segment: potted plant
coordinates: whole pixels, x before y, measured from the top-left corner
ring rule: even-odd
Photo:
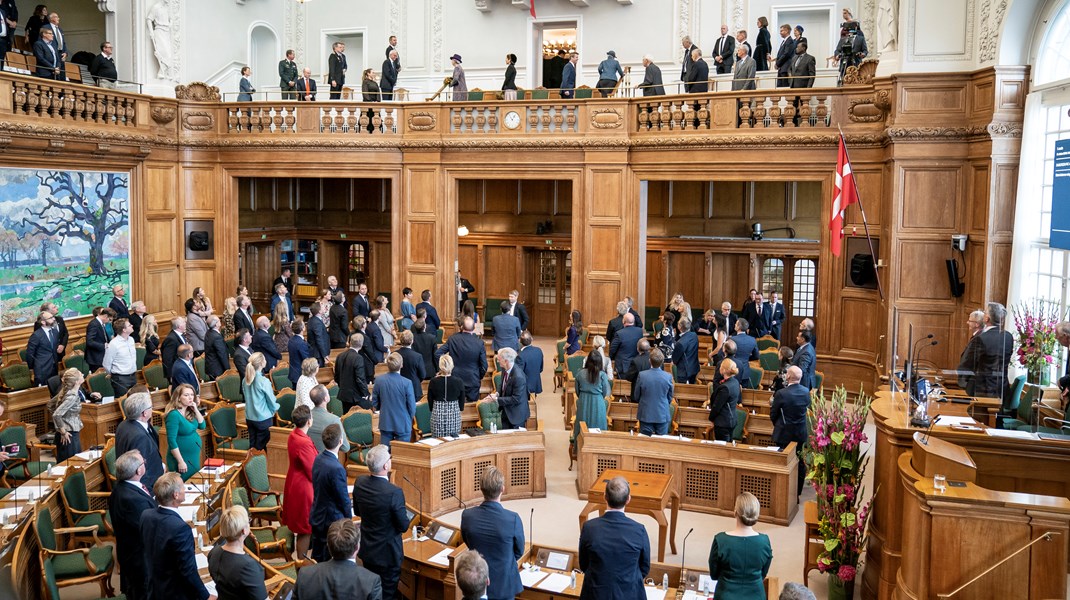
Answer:
[[[869,519],[872,499],[864,499],[863,477],[868,461],[860,446],[868,441],[864,429],[869,414],[871,398],[861,392],[853,404],[847,402],[845,387],[836,387],[829,400],[820,391],[808,412],[809,438],[804,457],[808,470],[807,474],[816,492],[819,517],[819,529],[825,546],[817,558],[819,571],[829,574],[829,600],[847,599],[852,598],[860,558],[867,541],[866,527]]]

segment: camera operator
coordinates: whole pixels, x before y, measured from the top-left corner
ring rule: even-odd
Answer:
[[[850,20],[841,24],[841,36],[836,46],[834,56],[834,62],[839,64],[839,75],[838,84],[841,85],[848,66],[859,66],[869,53],[865,38],[858,21]]]

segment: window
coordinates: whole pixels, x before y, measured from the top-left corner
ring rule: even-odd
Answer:
[[[776,258],[768,258],[763,261],[761,283],[761,291],[767,298],[771,291],[783,295],[784,273],[784,263],[782,259]]]
[[[357,293],[359,284],[367,282],[367,265],[366,261],[367,253],[367,248],[365,244],[361,243],[350,244],[348,255],[348,267],[347,288],[350,293]]]
[[[791,309],[793,317],[814,317],[816,302],[816,265],[814,261],[809,259],[802,259],[795,262],[793,269],[793,298]]]
[[[1034,85],[1041,85],[1065,78],[1070,71],[1070,11],[1064,6],[1059,11],[1047,29],[1040,46],[1040,50],[1037,54],[1037,62],[1034,74]]]
[[[557,300],[557,253],[552,251],[544,251],[540,252],[539,263],[538,286],[537,290],[538,296],[538,302],[541,304],[554,304]]]
[[[570,251],[565,254],[564,263],[565,261],[564,274],[565,278],[564,287],[564,306],[568,307],[572,307],[571,292],[572,256],[572,252]]]

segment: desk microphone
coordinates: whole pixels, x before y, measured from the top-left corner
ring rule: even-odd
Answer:
[[[533,520],[534,508],[532,508],[530,512],[529,519],[529,542],[531,547],[534,547],[533,536]]]
[[[924,438],[921,442],[922,444],[927,446],[929,442],[929,437],[934,426],[935,426],[937,419],[932,419],[932,420],[927,429]]]
[[[418,492],[419,496],[419,509],[420,513],[423,513],[422,490],[411,481],[406,475],[402,474],[402,478],[412,487]]]
[[[686,543],[688,538],[691,534],[695,528],[692,527],[685,536],[682,543],[681,560],[681,572],[685,568],[686,554]],[[681,584],[683,583],[681,580]]]
[[[459,497],[455,491],[451,492],[452,497],[456,499],[459,503],[462,509],[465,510],[467,509],[467,506],[465,502],[459,498]]]

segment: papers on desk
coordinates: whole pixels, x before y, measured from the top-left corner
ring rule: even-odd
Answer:
[[[461,433],[460,435],[459,433],[458,439],[467,439],[471,437],[469,434],[465,433]]]
[[[36,500],[51,489],[46,485],[39,486],[31,482],[28,482],[16,488],[14,492],[9,496],[15,500],[22,501]]]
[[[454,548],[448,547],[438,553],[428,559],[428,562],[444,566],[448,566],[449,563],[448,558]]]
[[[444,441],[436,438],[426,438],[418,441],[417,443],[422,444],[433,447],[442,444]]]
[[[726,442],[722,440],[701,440],[701,442],[706,444],[721,445],[727,445],[727,442]]]
[[[98,459],[101,455],[101,451],[96,451],[90,450],[88,451],[81,452],[74,455],[84,460],[89,461]]]
[[[185,485],[185,491],[189,494],[207,494],[210,490],[211,486],[211,482],[205,482],[200,484],[190,483],[187,482]]]
[[[49,471],[49,474],[56,477],[63,477],[66,473],[68,468],[67,466],[63,466],[53,465]]]
[[[552,593],[560,593],[571,585],[571,576],[559,573],[551,573],[535,586],[538,589],[546,590]]]
[[[25,507],[26,506],[19,506],[17,507],[4,509],[0,509],[0,524],[7,525],[12,521],[18,517]],[[15,524],[13,521],[11,524],[12,528]]]
[[[940,415],[936,418],[934,425],[944,426],[967,425],[977,425],[977,422],[973,418],[966,416]]]
[[[213,581],[209,580],[204,582],[205,587],[207,590],[210,596],[217,596],[217,590],[216,585]]]
[[[200,553],[196,553],[195,556],[196,565],[198,570],[202,569],[206,569],[208,566],[208,560],[207,555]]]
[[[686,438],[682,436],[678,435],[653,435],[652,438],[661,439],[670,439],[675,440],[690,441],[690,438]]]
[[[708,600],[713,598],[712,592],[707,593],[703,592],[697,592],[692,590],[688,590],[683,593],[682,600]]]
[[[174,508],[186,522],[192,522],[196,520],[196,516],[200,505],[197,504],[193,505],[181,505]]]
[[[989,428],[985,430],[988,435],[998,437],[1018,439],[1027,439],[1034,440],[1038,439],[1036,434],[1026,431],[1008,430]]]
[[[546,577],[547,573],[539,570],[521,569],[520,576],[522,584],[526,587],[533,587],[544,578]]]
[[[114,403],[115,401],[115,397],[113,396],[104,396],[102,399],[101,404],[105,404]]]
[[[663,600],[666,595],[666,590],[653,586],[644,586],[644,591],[645,591],[647,600]]]

